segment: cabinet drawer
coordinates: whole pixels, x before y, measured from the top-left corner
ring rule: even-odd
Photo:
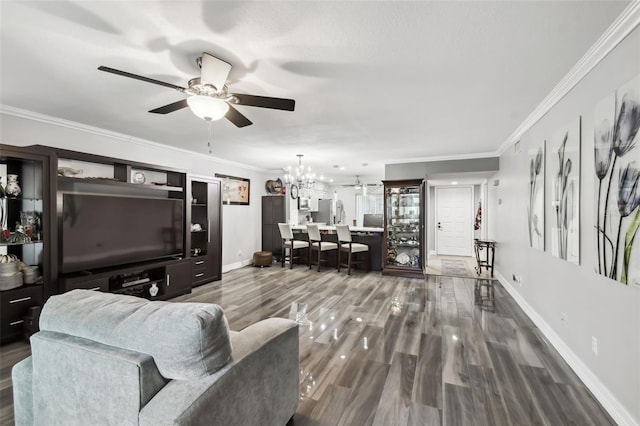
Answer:
[[[212,279],[215,273],[215,263],[212,256],[202,256],[198,257],[192,258],[192,280],[195,284],[195,282],[207,281]]]
[[[1,314],[0,323],[0,334],[2,337],[2,343],[13,339],[19,337],[23,334],[23,318],[27,313],[29,307],[42,305],[42,286],[30,286],[11,290],[0,292],[0,310]]]

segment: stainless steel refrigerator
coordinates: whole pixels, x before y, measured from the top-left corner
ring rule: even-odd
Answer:
[[[311,213],[314,222],[319,223],[325,223],[329,225],[335,224],[334,223],[333,200],[330,199],[318,200],[318,211]]]

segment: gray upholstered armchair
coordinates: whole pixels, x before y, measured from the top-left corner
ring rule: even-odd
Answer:
[[[152,302],[133,297],[83,290],[74,291],[51,297],[44,306],[40,320],[40,331],[31,337],[32,356],[15,365],[12,374],[16,425],[272,425],[283,426],[295,414],[299,398],[299,344],[297,323],[276,317],[256,323],[239,332],[230,331],[221,308],[215,304]]]

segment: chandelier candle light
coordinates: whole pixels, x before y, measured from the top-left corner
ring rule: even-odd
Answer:
[[[303,154],[297,154],[298,160],[298,165],[294,170],[290,165],[285,172],[284,180],[286,185],[296,184],[300,188],[312,188],[315,182],[315,174],[311,172],[311,168],[307,166],[306,169],[302,164],[302,160]]]

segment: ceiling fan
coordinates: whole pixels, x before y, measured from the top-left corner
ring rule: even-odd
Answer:
[[[359,175],[355,175],[355,182],[352,184],[344,184],[341,186],[346,187],[354,187],[354,189],[358,190],[362,189],[366,187],[374,187],[381,186],[378,184],[371,184],[373,183],[368,184],[362,183],[359,178]]]
[[[196,77],[189,80],[186,88],[169,83],[104,66],[99,66],[98,70],[123,76],[174,89],[187,95],[187,98],[149,111],[150,113],[167,114],[189,106],[193,113],[207,121],[213,121],[225,117],[237,127],[243,127],[253,124],[250,120],[238,111],[233,105],[242,105],[289,111],[295,111],[295,100],[235,93],[228,93],[226,82],[232,66],[228,63],[207,53],[203,52],[201,57],[197,58],[196,62],[201,71],[200,77]]]

